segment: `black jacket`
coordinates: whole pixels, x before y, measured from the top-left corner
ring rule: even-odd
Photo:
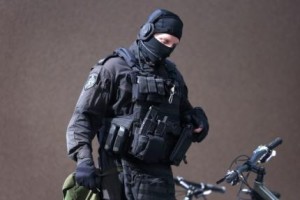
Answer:
[[[132,114],[133,103],[132,102],[132,87],[129,75],[133,71],[132,67],[127,64],[124,59],[117,57],[108,58],[103,65],[98,63],[93,67],[83,88],[76,105],[75,110],[69,123],[67,129],[66,140],[67,138],[67,148],[69,157],[74,160],[77,160],[77,156],[84,157],[91,157],[92,145],[92,140],[103,125],[104,119]],[[166,61],[161,66],[153,68],[146,65],[141,66],[152,73],[166,78],[170,78],[170,72],[167,70],[165,65],[172,65],[167,68],[172,68],[179,80],[179,84],[181,89],[181,95],[180,100],[179,113],[185,113],[191,110],[192,107],[188,99],[188,92],[184,81],[180,73],[172,62]],[[130,47],[130,51],[138,58],[137,46],[135,43]]]

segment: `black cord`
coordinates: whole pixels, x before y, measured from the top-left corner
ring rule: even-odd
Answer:
[[[244,190],[244,184],[250,191],[251,192],[253,190],[251,186],[249,185],[247,181],[250,175],[250,171],[249,173],[248,171],[246,175],[242,174],[241,173],[242,179],[242,183],[238,192],[237,196],[239,199],[240,200],[252,200],[250,199],[244,199],[241,197],[242,191],[243,188]],[[249,194],[250,196],[251,198],[251,193]]]
[[[238,165],[238,162],[247,162],[245,161],[249,160],[250,157],[246,155],[240,155],[236,157],[231,163],[228,169],[230,169],[228,170],[232,169],[233,165],[236,164],[234,165]],[[241,159],[242,158],[244,159]]]

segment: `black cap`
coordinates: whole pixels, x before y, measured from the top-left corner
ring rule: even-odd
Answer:
[[[167,33],[172,35],[180,39],[182,35],[183,23],[179,16],[172,12],[164,9],[157,9],[148,17],[148,21],[146,22],[153,23],[154,25],[154,33]]]

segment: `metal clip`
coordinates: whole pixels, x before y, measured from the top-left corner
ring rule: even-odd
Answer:
[[[170,105],[173,101],[173,97],[175,93],[175,85],[174,83],[171,89],[170,88],[170,93],[169,100],[168,101]]]

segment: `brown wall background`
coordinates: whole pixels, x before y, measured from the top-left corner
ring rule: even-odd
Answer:
[[[174,168],[174,174],[183,176],[190,180],[213,183],[223,176],[232,160],[240,154],[250,154],[257,145],[267,143],[279,135],[285,142],[277,149],[278,156],[266,165],[268,174],[265,181],[268,186],[282,193],[283,199],[294,200],[299,199],[298,188],[300,164],[299,160],[300,98],[299,92],[300,58],[300,26],[299,1],[261,0],[202,0],[134,1],[58,0],[47,1],[29,0],[1,0],[0,5],[0,89],[1,99],[0,118],[1,135],[0,144],[0,199],[62,199],[61,186],[64,179],[74,168],[75,164],[66,157],[65,130],[79,94],[90,68],[97,60],[106,55],[119,46],[128,46],[136,37],[137,31],[150,12],[159,7],[167,8],[179,14],[185,23],[183,40],[172,56],[183,74],[190,89],[190,100],[195,105],[203,105],[209,117],[211,126],[210,134],[204,142],[199,145],[194,144],[188,154],[189,164]],[[208,199],[234,199],[238,188],[227,185],[227,195],[214,194]]]

